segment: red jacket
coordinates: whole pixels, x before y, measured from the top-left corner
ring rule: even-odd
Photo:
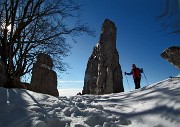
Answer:
[[[133,70],[129,73],[125,73],[128,75],[131,75],[132,74],[134,79],[140,79],[141,78],[141,74],[143,71],[141,70],[143,69],[136,68],[132,69]]]

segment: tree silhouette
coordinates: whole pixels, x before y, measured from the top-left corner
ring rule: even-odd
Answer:
[[[67,43],[67,37],[71,37],[74,41],[74,37],[78,36],[84,33],[91,35],[93,35],[93,31],[91,31],[87,25],[79,20],[79,15],[80,5],[72,0],[26,0],[28,1],[20,0],[1,0],[0,15],[0,56],[6,68],[7,77],[14,77],[18,79],[22,76],[28,73],[32,70],[32,65],[35,61],[35,57],[40,53],[44,53],[48,54],[52,57],[55,62],[55,67],[60,71],[65,71],[66,67],[62,60],[64,56],[66,56],[70,48],[70,44]]]

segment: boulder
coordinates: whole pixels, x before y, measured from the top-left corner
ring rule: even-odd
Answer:
[[[3,87],[8,88],[17,88],[26,89],[26,88],[25,84],[21,82],[19,78],[11,77],[12,78],[8,78],[7,81],[6,85]]]
[[[102,26],[102,32],[100,36],[99,42],[97,44],[94,48],[92,53],[88,60],[87,67],[85,72],[84,85],[83,89],[82,94],[95,94],[97,95],[102,94],[106,94],[122,92],[124,91],[123,83],[122,78],[122,74],[121,67],[119,63],[119,57],[118,52],[116,48],[116,29],[115,24],[111,21],[107,19],[106,18]]]
[[[46,54],[42,53],[40,53],[39,55],[38,53],[37,60],[36,64],[44,66],[42,65],[46,65],[46,67],[49,67],[47,68],[52,69],[53,65],[53,62],[50,56]]]
[[[178,46],[174,46],[170,47],[164,50],[162,54],[161,55],[162,57],[168,61],[173,65],[179,69],[180,69],[180,47]]]
[[[52,70],[53,64],[53,62],[49,55],[40,53],[37,57],[37,61],[33,66],[32,72],[31,85],[28,89],[33,91],[36,92],[47,94],[54,96],[59,96],[59,94],[57,88],[57,76],[56,72]]]
[[[11,88],[19,88],[26,89],[25,85],[23,85],[25,84],[21,82],[19,78],[13,77],[7,78],[6,73],[5,66],[1,60],[0,61],[0,87]]]

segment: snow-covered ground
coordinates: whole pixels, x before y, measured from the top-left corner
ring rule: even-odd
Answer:
[[[42,94],[37,93],[26,90],[16,89],[10,89],[0,88],[0,127],[70,127],[135,127],[180,127],[180,79],[175,78],[173,79],[168,79],[145,87],[137,90],[124,93],[119,93],[99,96],[87,95],[82,96],[62,97],[57,98],[48,95]]]

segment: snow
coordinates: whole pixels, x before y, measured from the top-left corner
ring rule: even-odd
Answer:
[[[57,98],[55,97],[26,90],[18,89],[10,89],[0,88],[0,127],[180,127],[180,78],[174,78],[172,79],[168,79],[145,87],[140,89],[128,92],[104,95],[89,95],[65,97],[61,97]]]

